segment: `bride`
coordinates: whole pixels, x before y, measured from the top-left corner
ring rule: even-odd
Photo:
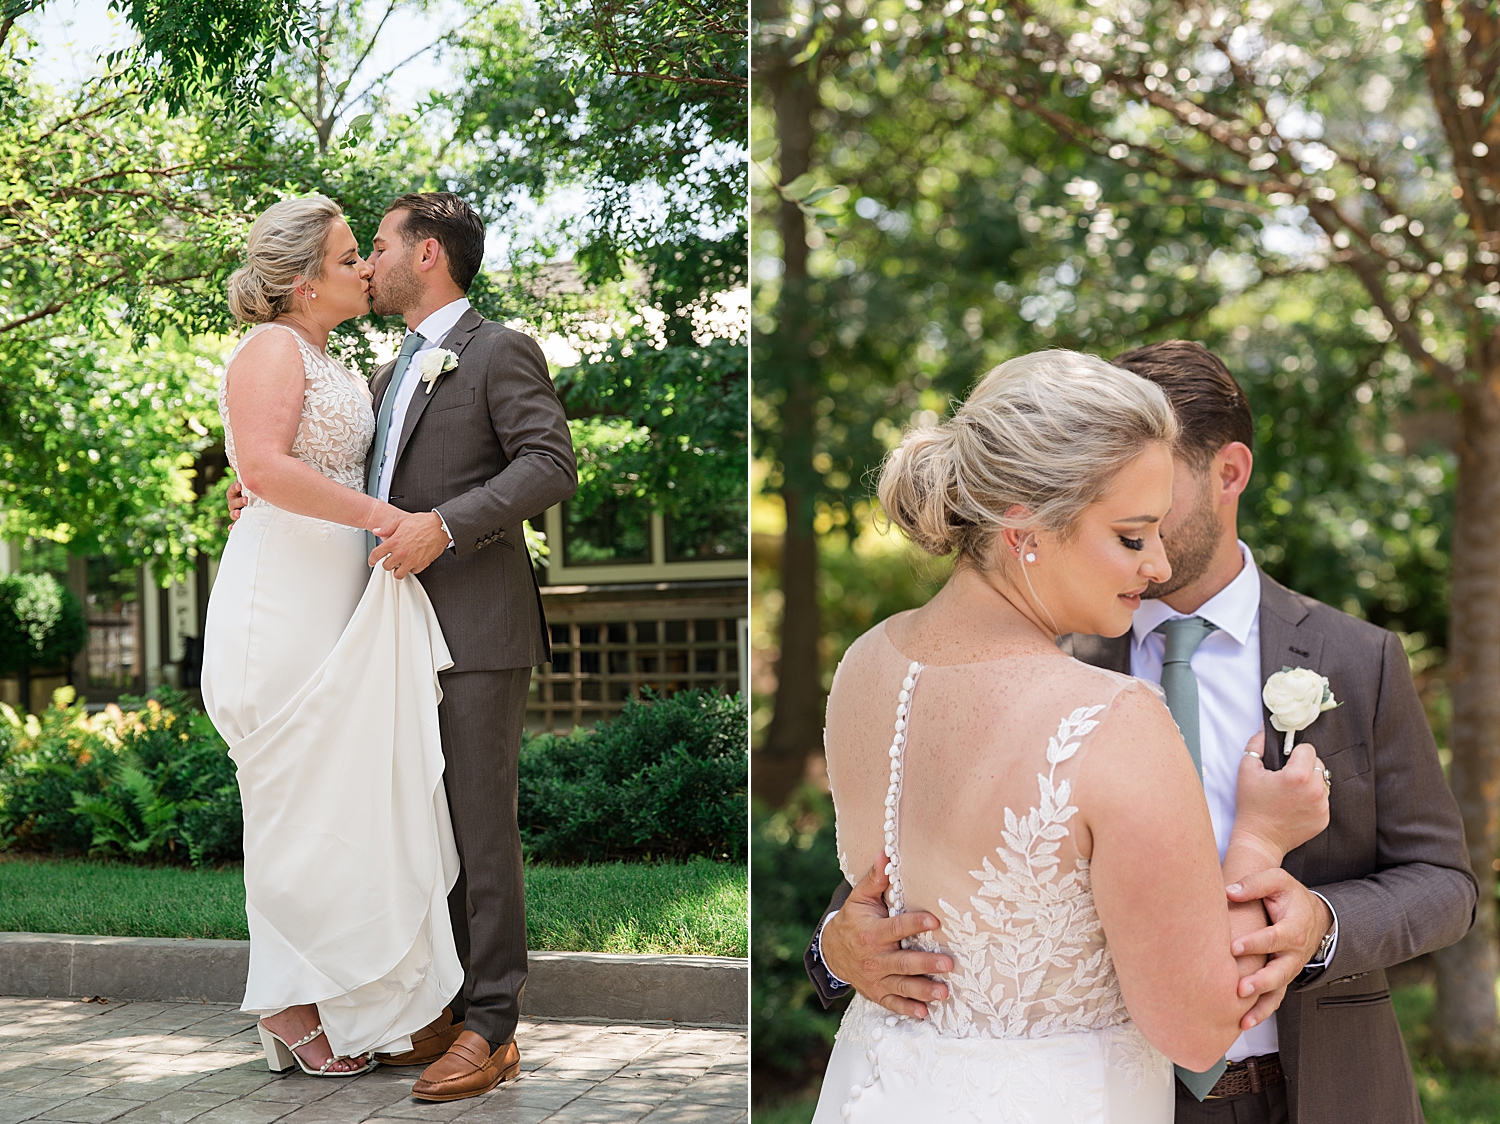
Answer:
[[[1211,1068],[1236,1037],[1256,997],[1239,993],[1247,958],[1234,961],[1224,884],[1264,869],[1327,826],[1326,793],[1311,746],[1299,746],[1284,770],[1268,773],[1251,747],[1241,761],[1236,827],[1221,871],[1201,786],[1177,728],[1152,686],[1077,662],[1054,646],[1064,632],[1117,636],[1129,628],[1142,591],[1171,574],[1158,529],[1171,504],[1174,417],[1159,387],[1092,357],[1055,350],[1017,358],[993,370],[945,425],[911,431],[885,464],[878,494],[891,520],[928,554],[959,554],[952,578],[926,606],[881,622],[851,645],[833,680],[825,734],[841,867],[852,883],[879,854],[891,911],[928,910],[942,923],[908,945],[952,956],[947,1000],[929,1003],[927,1020],[895,1016],[856,994],[842,1022],[814,1118],[815,1123],[976,1120],[1057,1124],[1169,1124],[1174,1114],[1172,1061],[1197,1072]]]
[[[373,1051],[406,1052],[412,1033],[433,1022],[464,982],[445,901],[459,870],[442,780],[437,672],[452,664],[440,628],[419,582],[367,564],[366,531],[390,535],[407,513],[365,493],[366,457],[376,426],[366,382],[326,352],[330,329],[368,311],[371,273],[337,204],[315,195],[273,204],[250,227],[245,265],[229,279],[229,304],[236,318],[253,325],[230,355],[220,392],[226,450],[249,499],[223,554],[208,608],[202,686],[206,711],[230,747],[242,795],[250,964],[243,1010],[257,1014],[270,1068],[349,1077],[371,1068]]]

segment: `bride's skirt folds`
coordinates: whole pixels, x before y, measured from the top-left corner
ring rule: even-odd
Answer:
[[[1092,1124],[1172,1124],[1176,1110],[1172,1066],[1131,1023],[1036,1038],[953,1037],[939,1034],[927,1020],[897,1017],[856,994],[844,1016],[826,1072],[812,1124]]]
[[[408,1048],[410,1034],[436,1018],[464,981],[445,901],[460,869],[442,779],[444,765],[437,718],[438,672],[453,664],[429,600],[417,579],[367,567],[364,532],[256,504],[245,509],[229,538],[211,595],[206,628],[202,686],[205,708],[236,762],[244,812],[245,884],[251,951],[243,1011],[264,1015],[301,1003],[316,1003],[332,1049],[339,1055]]]

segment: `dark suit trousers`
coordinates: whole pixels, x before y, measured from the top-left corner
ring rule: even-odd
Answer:
[[[463,992],[452,1001],[455,1017],[496,1046],[514,1039],[527,972],[527,958],[523,868],[517,816],[519,754],[531,668],[441,673],[440,731],[446,765],[444,781],[462,870],[448,900],[457,950],[466,972]]]
[[[1261,1093],[1250,1093],[1236,1097],[1199,1101],[1178,1083],[1176,1086],[1175,1124],[1289,1124],[1289,1111],[1286,1082],[1281,1082],[1263,1089]]]

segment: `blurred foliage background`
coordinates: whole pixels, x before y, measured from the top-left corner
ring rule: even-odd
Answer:
[[[993,365],[1026,351],[1060,346],[1108,356],[1157,339],[1193,338],[1222,356],[1246,390],[1256,419],[1255,476],[1241,506],[1241,531],[1261,566],[1279,581],[1401,635],[1445,760],[1454,757],[1451,637],[1459,635],[1466,664],[1490,685],[1495,642],[1453,630],[1452,606],[1489,621],[1500,558],[1468,545],[1455,565],[1455,526],[1491,527],[1479,504],[1458,521],[1460,446],[1474,450],[1465,478],[1474,489],[1500,440],[1471,420],[1496,390],[1490,205],[1497,62],[1474,47],[1494,16],[1447,3],[1058,3],[1043,6],[852,0],[823,4],[768,0],[752,4],[756,83],[752,114],[753,588],[753,924],[756,1120],[806,1119],[811,1105],[775,1110],[777,1101],[816,1084],[837,1018],[822,1013],[802,972],[801,953],[837,879],[820,749],[823,698],[843,649],[877,620],[923,601],[945,580],[947,562],[923,557],[879,529],[873,475],[906,426],[936,421]],[[1464,1044],[1430,990],[1408,1013],[1428,1119],[1481,1119],[1447,1114],[1452,1084],[1442,1062],[1493,1064],[1493,1006],[1477,1014]],[[1491,766],[1489,710],[1470,700],[1462,739],[1471,789]],[[1492,1114],[1499,1089],[1479,1078],[1458,1100]],[[1494,978],[1491,924],[1467,970]]]

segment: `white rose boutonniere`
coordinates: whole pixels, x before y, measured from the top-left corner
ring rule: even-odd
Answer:
[[[437,380],[442,374],[455,368],[458,364],[458,356],[452,351],[442,348],[434,348],[416,354],[416,361],[421,378],[426,385],[426,393],[430,395]]]
[[[1271,713],[1274,728],[1287,734],[1285,750],[1289,755],[1295,734],[1310,726],[1322,712],[1335,708],[1340,704],[1334,697],[1327,679],[1310,669],[1284,667],[1281,671],[1269,677],[1263,689],[1263,701]]]

